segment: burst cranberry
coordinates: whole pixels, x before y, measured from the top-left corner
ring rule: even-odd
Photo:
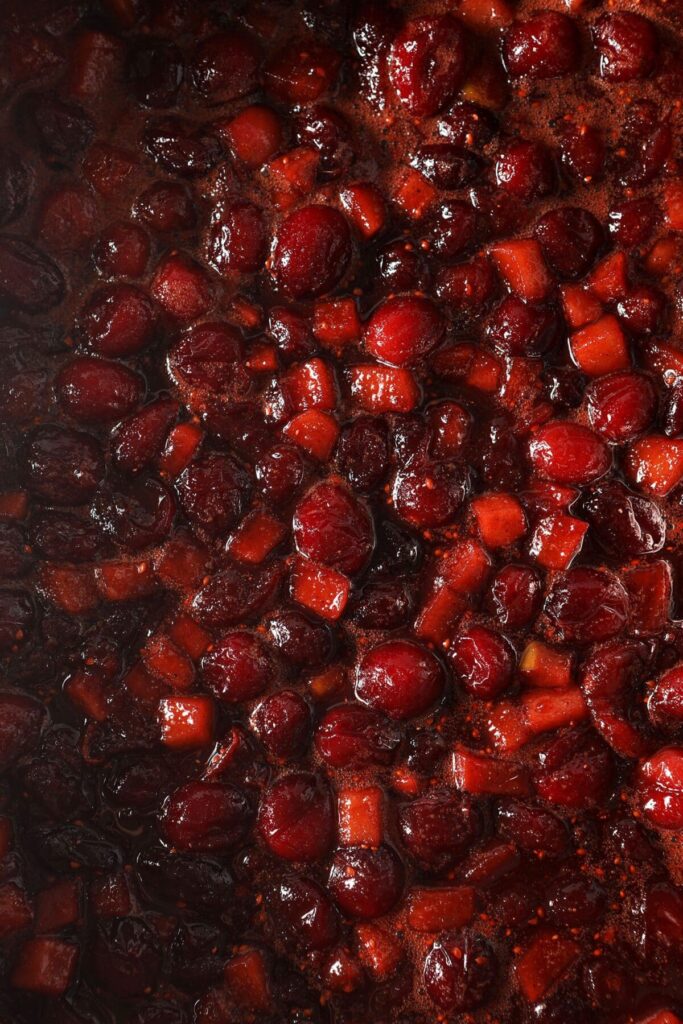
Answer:
[[[320,755],[326,763],[336,768],[355,767],[366,764],[387,765],[391,763],[400,742],[400,732],[395,724],[371,708],[355,704],[339,705],[325,713],[315,734],[315,745]]]
[[[367,351],[376,358],[391,365],[400,366],[410,365],[429,353],[439,343],[444,331],[444,322],[436,306],[427,297],[391,297],[375,311],[366,327],[364,340]]]
[[[86,502],[93,496],[104,473],[104,461],[100,447],[94,438],[87,434],[64,428],[45,426],[37,429],[30,437],[25,448],[24,465],[25,480],[29,488],[36,496],[49,503],[60,505],[77,505]]]
[[[529,447],[530,456],[533,467],[543,478],[562,484],[585,484],[602,476],[609,470],[611,459],[609,450],[602,440],[592,431],[578,423],[554,421],[542,426],[532,438]]]
[[[599,54],[599,70],[602,77],[611,82],[630,81],[647,77],[654,68],[658,50],[656,31],[652,23],[640,15],[625,10],[613,13],[606,13],[599,18],[594,29],[596,43]]]
[[[365,492],[369,492],[382,483],[388,470],[389,461],[388,442],[386,425],[381,419],[362,416],[357,418],[344,428],[340,436],[337,449],[337,459],[340,470],[355,489]]]
[[[229,564],[207,581],[197,593],[192,602],[192,608],[202,623],[213,628],[230,626],[249,619],[267,606],[277,593],[281,578],[277,567],[269,566],[254,568]]]
[[[400,240],[384,246],[380,251],[377,258],[378,270],[385,292],[392,292],[406,291],[424,287],[428,279],[428,273],[426,263],[422,255],[413,243]]]
[[[150,241],[146,232],[135,224],[125,221],[117,221],[110,225],[100,236],[93,249],[93,260],[98,271],[104,277],[141,277],[146,269],[150,251]]]
[[[382,844],[376,850],[357,846],[339,850],[335,853],[328,880],[328,888],[342,912],[348,917],[366,920],[382,916],[394,907],[400,898],[404,882],[404,868],[399,856],[390,846]]]
[[[272,853],[285,860],[298,861],[315,861],[326,855],[333,841],[334,829],[332,798],[328,785],[320,777],[302,772],[285,776],[276,781],[262,797],[259,813],[259,828],[264,841]]]
[[[350,574],[358,573],[367,562],[374,544],[374,530],[372,518],[366,508],[345,489],[339,485],[331,482],[324,482],[315,486],[297,505],[293,522],[294,537],[298,550],[312,559]]]
[[[229,634],[212,645],[202,659],[201,670],[204,683],[219,699],[227,703],[246,701],[260,695],[274,679],[274,666],[266,644],[257,635],[244,631]]]
[[[480,829],[479,817],[472,802],[467,798],[444,791],[436,791],[417,799],[401,808],[398,822],[402,843],[423,868],[429,871],[440,872],[453,865],[476,839]]]
[[[666,312],[667,300],[663,292],[651,286],[645,285],[633,289],[620,300],[617,306],[617,312],[621,321],[632,335],[648,335],[656,333],[662,324]]]
[[[167,171],[185,177],[194,177],[207,173],[221,158],[221,148],[216,138],[206,126],[175,117],[148,122],[144,135],[144,145],[153,160]]]
[[[484,1003],[492,993],[498,971],[497,961],[491,945],[481,936],[468,932],[445,935],[436,940],[428,952],[424,964],[424,984],[430,999],[443,1010],[460,1011],[472,1009]]]
[[[624,485],[615,481],[597,487],[584,501],[584,510],[591,525],[592,533],[601,546],[618,558],[653,554],[663,548],[666,538],[667,526],[665,517],[655,502],[643,496],[634,494]]]
[[[313,621],[297,610],[283,611],[271,618],[269,625],[269,632],[272,642],[287,663],[299,668],[314,668],[328,661],[332,652],[332,638],[329,628],[319,620]]]
[[[396,474],[392,489],[392,496],[396,511],[401,518],[410,525],[421,528],[428,528],[442,526],[452,520],[461,506],[465,496],[465,483],[460,470],[450,465],[437,464],[420,469],[402,471]]]
[[[170,844],[180,850],[207,851],[221,851],[239,844],[247,835],[251,814],[249,804],[244,794],[231,786],[217,783],[191,782],[179,788],[169,797],[164,805],[161,818],[162,829]]]
[[[280,227],[275,244],[272,257],[271,272],[277,285],[294,298],[301,299],[321,295],[331,290],[342,278],[350,262],[352,248],[349,228],[344,216],[332,207],[318,205],[304,207],[289,215]]]
[[[545,79],[570,74],[577,69],[580,58],[580,42],[578,30],[571,18],[566,15],[551,11],[545,11],[512,25],[505,33],[503,51],[508,71],[515,76],[526,75],[534,79]]]
[[[3,770],[20,757],[37,746],[45,717],[45,711],[39,702],[32,698],[19,693],[3,692],[0,696],[0,734],[2,741],[0,760]],[[3,591],[0,601],[0,645],[6,650],[16,638],[9,635],[11,631],[8,613],[10,609],[9,591]],[[28,624],[24,609],[24,614],[14,616],[17,629]],[[15,592],[19,595],[14,602],[17,611],[21,611],[21,592]]]
[[[243,354],[243,345],[240,331],[231,324],[206,322],[185,331],[168,352],[168,364],[172,374],[193,387],[204,387],[213,392],[224,393],[233,381],[239,361]]]
[[[508,294],[488,318],[485,327],[487,336],[496,349],[503,354],[513,356],[533,356],[543,354],[553,343],[557,336],[557,314],[547,305],[530,304],[513,294]]]
[[[318,104],[302,112],[297,120],[297,140],[302,144],[312,145],[321,155],[321,169],[330,177],[339,175],[353,160],[353,150],[351,144],[351,128],[349,123],[340,112],[330,107]]]
[[[251,92],[257,87],[260,58],[259,48],[254,38],[241,31],[216,33],[199,43],[194,53],[190,68],[190,78],[197,93],[210,105],[221,104],[238,98]]]
[[[606,639],[621,632],[627,624],[629,609],[628,595],[618,577],[606,570],[580,567],[568,570],[556,579],[546,601],[544,609],[563,637],[581,643],[591,642]]]
[[[96,497],[92,510],[92,515],[106,533],[110,535],[121,545],[136,550],[159,543],[167,537],[171,529],[176,508],[175,502],[169,490],[160,481],[152,479],[139,479],[119,488],[102,492]]]
[[[299,450],[287,444],[281,444],[270,449],[255,465],[255,474],[258,487],[265,499],[275,506],[285,504],[293,498],[300,489],[305,477],[305,463]]]
[[[380,644],[366,653],[359,662],[356,681],[356,694],[358,699],[392,718],[401,720],[418,716],[429,710],[442,696],[444,685],[444,672],[439,662],[431,652],[411,642],[400,640],[393,640]]]
[[[506,565],[500,569],[493,579],[490,586],[490,602],[498,621],[510,630],[520,629],[527,625],[537,614],[540,607],[541,593],[541,582],[537,572],[528,566],[516,565]]]
[[[420,116],[431,116],[453,99],[464,77],[467,65],[467,46],[465,33],[460,23],[451,14],[435,17],[422,17],[408,22],[394,39],[387,57],[389,76],[397,97],[413,114]]]
[[[502,836],[516,843],[526,851],[540,851],[551,856],[559,856],[568,849],[568,831],[563,821],[551,812],[535,807],[528,806],[518,801],[512,800],[500,809],[498,819],[498,827]]]
[[[683,825],[683,750],[677,747],[666,747],[657,752],[653,757],[641,763],[639,770],[639,793],[641,805],[646,816],[653,825],[665,829],[680,829]]]
[[[101,355],[115,357],[132,355],[149,344],[153,338],[156,326],[156,318],[154,308],[146,293],[136,286],[125,284],[115,284],[103,287],[94,293],[83,308],[80,319],[80,329],[85,342]]]
[[[145,386],[142,378],[122,364],[91,357],[77,357],[63,368],[57,379],[57,388],[61,404],[72,417],[82,422],[97,422],[118,420],[130,412],[140,403],[144,395]]]
[[[94,974],[98,984],[119,998],[132,998],[143,995],[154,988],[161,968],[161,953],[154,931],[141,919],[124,917],[99,922],[89,951]]]
[[[495,166],[495,176],[498,187],[521,202],[528,202],[550,194],[555,188],[555,170],[551,154],[541,143],[521,140],[510,144],[498,155]]]
[[[582,276],[588,271],[593,263],[601,245],[603,234],[600,224],[590,212],[582,208],[565,206],[549,211],[536,223],[535,234],[541,244],[546,260],[555,272],[562,278],[572,278]]]
[[[270,753],[276,757],[287,761],[300,757],[305,751],[310,740],[311,726],[310,710],[304,698],[293,690],[280,690],[265,698],[255,710],[252,719],[254,727],[261,741]]]
[[[471,695],[482,700],[491,700],[504,691],[511,681],[514,667],[514,660],[511,647],[501,635],[486,627],[475,625],[456,636],[449,648],[449,660],[459,684]]]
[[[595,733],[578,733],[570,731],[555,740],[539,754],[539,767],[536,771],[534,781],[539,796],[550,803],[566,809],[583,810],[603,805],[611,788],[613,773],[613,763],[609,748]]]
[[[320,950],[328,948],[336,939],[339,926],[337,913],[325,891],[311,879],[300,876],[290,875],[274,886],[270,905],[278,924],[283,925],[287,935],[306,950]]]
[[[583,985],[592,1005],[596,1005],[601,1010],[607,1013],[617,1013],[625,1011],[632,1002],[635,992],[635,986],[632,978],[625,966],[612,956],[607,956],[591,962],[585,966],[583,976]]]
[[[254,273],[263,265],[267,252],[267,240],[263,213],[254,203],[239,201],[215,208],[212,216],[207,239],[207,261],[220,273],[226,274],[232,271],[243,273]]]
[[[230,456],[207,454],[192,462],[180,477],[176,485],[181,504],[192,523],[198,528],[207,531],[212,538],[225,535],[238,520],[248,502],[251,484],[249,473]]]
[[[656,396],[653,386],[648,378],[637,372],[625,371],[603,377],[591,383],[587,389],[588,415],[592,426],[610,441],[620,443],[631,439],[646,430],[652,423],[656,409]]]

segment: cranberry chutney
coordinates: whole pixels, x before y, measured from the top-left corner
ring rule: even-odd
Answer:
[[[479,0],[378,3],[349,0],[8,0],[0,17],[0,1024],[679,1024],[683,1018],[683,158],[683,3]]]

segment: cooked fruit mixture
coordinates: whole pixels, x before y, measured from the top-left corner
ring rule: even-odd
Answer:
[[[683,10],[680,0],[554,0],[539,10],[532,0],[377,0],[3,0],[0,22],[0,656],[0,1022],[13,1024],[682,1024],[683,990]]]

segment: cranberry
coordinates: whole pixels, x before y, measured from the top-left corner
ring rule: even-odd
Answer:
[[[448,933],[436,940],[428,952],[424,964],[424,984],[430,999],[443,1010],[452,1011],[468,1010],[486,1002],[492,992],[498,971],[497,961],[491,946],[483,937],[469,931],[461,933]]]
[[[144,468],[152,464],[159,455],[167,435],[176,418],[178,409],[177,403],[169,398],[160,397],[144,406],[138,411],[121,422],[112,435],[112,454],[115,461],[120,468],[133,474],[141,472]]]
[[[498,289],[497,278],[490,259],[480,256],[467,263],[462,263],[452,267],[441,267],[436,278],[436,293],[442,301],[449,304],[459,317],[467,318],[479,316],[492,302]]]
[[[592,426],[608,440],[620,443],[631,439],[646,430],[652,423],[656,410],[656,395],[650,380],[641,374],[633,371],[623,371],[603,377],[591,383],[586,391],[588,402],[588,415]]]
[[[17,238],[6,236],[0,238],[0,298],[11,307],[15,306],[30,313],[44,312],[60,304],[64,296],[65,284],[63,276],[58,266],[45,254],[30,243]]]
[[[33,562],[32,552],[21,529],[9,523],[0,523],[0,565],[2,565],[2,576],[11,579],[18,578],[26,574],[32,566]]]
[[[107,790],[114,802],[121,807],[129,806],[141,811],[152,810],[160,801],[160,797],[168,785],[169,773],[163,762],[152,757],[140,757],[135,762],[121,766],[113,773],[108,781]]]
[[[138,198],[134,207],[136,216],[146,224],[152,231],[165,234],[188,230],[195,226],[196,219],[196,211],[190,195],[185,187],[178,182],[159,182],[151,184]]]
[[[477,230],[477,215],[475,209],[468,203],[463,200],[448,200],[440,205],[430,225],[429,239],[431,250],[438,256],[447,259],[453,259],[467,251],[475,242]]]
[[[213,211],[207,239],[207,261],[220,273],[227,274],[231,271],[242,273],[255,273],[263,264],[267,254],[267,236],[262,212],[254,203],[241,201],[217,206]]]
[[[510,564],[503,567],[496,574],[490,584],[490,603],[498,621],[509,630],[521,629],[534,619],[540,610],[541,590],[541,582],[537,572],[528,566]]]
[[[4,148],[0,161],[0,226],[5,226],[18,218],[26,206],[31,186],[31,179],[29,170],[17,153],[8,148]]]
[[[624,485],[616,482],[598,486],[585,500],[583,507],[591,526],[591,530],[599,544],[617,558],[631,557],[655,553],[663,548],[666,537],[666,521],[655,501],[629,491]]]
[[[438,464],[419,469],[408,469],[395,474],[392,490],[392,497],[397,514],[410,525],[421,528],[429,528],[442,526],[452,520],[461,506],[465,497],[466,483],[460,470],[449,465]]]
[[[111,284],[103,287],[94,292],[83,308],[80,319],[80,331],[85,342],[101,355],[115,357],[132,355],[149,344],[153,338],[156,326],[156,316],[153,304],[145,292],[136,286],[127,284]]]
[[[142,479],[110,492],[100,492],[95,501],[92,511],[93,516],[105,532],[110,535],[120,544],[133,550],[138,550],[158,543],[167,537],[171,529],[176,507],[170,491],[159,481],[152,479]]]
[[[354,488],[364,492],[370,492],[382,483],[388,471],[389,459],[387,431],[385,423],[381,419],[362,416],[355,419],[342,430],[337,449],[337,461],[340,470]]]
[[[478,699],[485,700],[493,699],[505,690],[511,681],[514,667],[514,660],[511,647],[501,635],[485,626],[474,625],[458,634],[449,647],[448,656],[457,680],[466,692]]]
[[[3,770],[37,746],[45,719],[45,710],[40,703],[33,698],[25,695],[6,691],[0,694],[0,736],[2,740],[0,759],[0,764]],[[0,593],[0,646],[5,650],[16,641],[11,627],[22,628],[27,627],[32,617],[32,610],[27,598],[22,592],[3,589]]]
[[[596,23],[594,31],[595,39],[599,54],[599,68],[601,76],[611,82],[630,81],[647,77],[654,68],[657,57],[658,48],[655,28],[649,20],[637,14],[627,11],[603,14]]]
[[[552,11],[543,11],[506,29],[503,46],[504,57],[509,73],[514,76],[527,75],[534,79],[545,79],[570,74],[578,69],[580,58],[580,40],[578,31],[572,19],[566,15]]]
[[[683,921],[683,895],[680,890],[667,883],[651,885],[647,892],[644,909],[645,932],[644,937],[645,953],[649,958],[664,959],[672,958],[675,963],[680,958],[681,948],[681,925]]]
[[[439,662],[432,653],[414,643],[402,640],[392,640],[380,644],[367,652],[361,659],[358,665],[356,681],[356,696],[363,702],[395,719],[407,719],[426,713],[442,696],[444,685],[444,672]]]
[[[562,142],[562,158],[565,164],[572,174],[582,182],[588,184],[602,177],[606,158],[606,147],[602,134],[599,129],[592,125],[581,124],[578,128],[572,127],[565,131]]]
[[[258,75],[261,55],[258,45],[253,37],[243,32],[234,30],[217,33],[203,40],[196,47],[189,70],[190,78],[195,90],[208,104],[215,105],[234,100],[251,92],[258,86]]]
[[[330,206],[312,205],[304,207],[289,215],[281,225],[273,250],[271,272],[277,285],[294,299],[301,299],[324,294],[336,286],[343,276],[350,262],[352,249],[349,227],[343,215]]]
[[[656,204],[652,199],[645,197],[624,200],[613,206],[609,211],[608,225],[610,233],[616,243],[628,250],[646,243],[651,236],[659,217],[659,212]]]
[[[387,581],[369,581],[354,601],[352,615],[354,622],[365,629],[374,629],[393,630],[405,625],[413,610],[414,603],[411,589],[403,580]]]
[[[320,755],[326,763],[336,768],[357,767],[367,764],[373,765],[387,765],[391,763],[400,742],[400,732],[395,724],[371,708],[355,704],[344,704],[328,710],[321,720],[315,735],[315,745]]]
[[[301,876],[289,875],[274,886],[270,902],[270,907],[277,923],[283,927],[287,936],[308,951],[326,949],[333,944],[337,936],[339,927],[337,913],[325,891],[311,879]]]
[[[183,66],[180,52],[174,44],[158,39],[148,38],[133,49],[129,56],[127,69],[134,93],[138,102],[148,107],[166,108],[174,105],[183,75]]]
[[[667,299],[663,292],[651,286],[645,285],[631,289],[629,294],[621,299],[617,306],[617,312],[621,321],[630,332],[635,335],[648,335],[656,333],[661,326],[666,311]]]
[[[224,393],[234,380],[237,366],[243,355],[243,344],[240,331],[230,323],[206,322],[186,330],[168,351],[168,367],[173,376],[193,387],[202,387],[216,393]]]
[[[545,610],[563,638],[579,643],[584,643],[607,639],[622,631],[627,623],[629,611],[628,596],[618,577],[606,570],[580,567],[568,570],[559,576],[553,585],[545,604]]]
[[[333,89],[341,66],[341,58],[338,52],[325,44],[308,39],[300,46],[290,46],[274,55],[267,65],[265,79],[268,92],[284,103],[299,104],[314,102]]]
[[[609,747],[593,733],[570,731],[556,739],[539,755],[539,767],[535,774],[535,783],[538,794],[546,801],[563,808],[582,810],[603,805],[611,789],[613,765]]]
[[[307,749],[311,732],[310,710],[304,698],[293,690],[279,690],[264,699],[256,708],[252,717],[252,723],[262,743],[273,756],[287,761],[300,757]]]
[[[601,246],[603,235],[601,225],[590,212],[582,208],[566,206],[554,209],[546,213],[536,224],[535,234],[541,244],[546,260],[559,277],[569,279],[582,276],[590,269]]]
[[[548,921],[556,926],[574,928],[592,924],[604,913],[605,903],[605,893],[601,886],[593,880],[579,876],[570,876],[569,880],[557,882],[546,895],[546,913]]]
[[[546,424],[537,431],[530,442],[529,449],[530,458],[535,471],[545,479],[564,484],[585,484],[602,476],[610,469],[611,457],[608,447],[594,432],[579,424],[570,422],[553,421]]]
[[[54,95],[39,93],[25,93],[15,109],[16,122],[20,131],[41,153],[48,163],[53,163],[57,166],[70,166],[75,163],[89,143],[94,132],[94,125],[88,115],[77,105],[65,102]]]
[[[104,473],[104,462],[100,446],[94,438],[87,434],[55,426],[44,426],[36,429],[27,442],[24,453],[24,476],[29,489],[39,498],[49,503],[59,505],[76,505],[85,503],[93,496]]]
[[[417,18],[407,23],[394,39],[387,57],[387,64],[390,79],[398,100],[406,106],[411,113],[422,117],[433,115],[453,99],[465,75],[467,63],[467,46],[465,33],[460,23],[450,14],[439,16]]]
[[[275,506],[283,505],[293,498],[302,485],[305,474],[305,463],[299,450],[287,444],[281,444],[270,449],[255,465],[255,474],[258,488],[265,498]]]
[[[665,747],[648,760],[642,762],[639,768],[639,793],[641,805],[646,816],[653,825],[665,829],[680,829],[683,824],[683,751],[677,747]]]
[[[367,920],[382,916],[394,907],[401,897],[404,881],[404,870],[402,862],[392,847],[383,844],[375,849],[360,847],[349,847],[337,850],[333,859],[328,881],[329,891],[343,913],[349,917]]]
[[[146,232],[135,224],[125,221],[118,221],[111,224],[100,236],[93,249],[93,261],[99,273],[104,277],[142,277],[146,268],[150,250],[150,241]]]
[[[276,568],[269,566],[256,568],[240,567],[228,565],[210,579],[197,593],[192,603],[192,607],[201,621],[212,627],[221,627],[230,626],[248,619],[265,608],[277,593],[280,581],[280,575]]]
[[[318,484],[301,499],[297,505],[293,521],[294,538],[298,550],[314,560],[331,566],[345,573],[354,574],[360,571],[366,563],[372,551],[374,540],[374,530],[372,518],[366,508],[344,488],[332,482],[323,482]]]
[[[75,563],[92,561],[100,554],[106,543],[101,530],[90,519],[82,519],[64,512],[46,509],[34,515],[31,525],[31,537],[32,543],[44,558],[54,561],[64,560]]]
[[[424,870],[440,873],[454,864],[476,839],[480,830],[480,820],[473,804],[468,798],[445,791],[434,791],[401,807],[398,820],[399,830],[403,844]]]
[[[170,948],[170,957],[174,977],[178,986],[192,991],[201,990],[220,979],[224,961],[225,943],[219,928],[208,924],[189,922],[178,927],[174,933]],[[170,1015],[170,1008],[156,1007],[161,1016],[160,1024],[176,1024],[175,1018]],[[156,1024],[156,1018],[152,1017],[150,1024]],[[183,1024],[183,1017],[178,1023]]]
[[[520,140],[510,144],[498,154],[495,166],[495,177],[498,187],[521,202],[527,202],[548,195],[553,192],[555,185],[555,170],[551,154],[542,143]]]
[[[119,998],[130,998],[142,995],[154,989],[161,967],[161,952],[154,932],[143,920],[129,917],[99,922],[90,949],[92,967],[97,983]]]
[[[217,454],[206,454],[191,463],[180,477],[176,485],[180,502],[186,514],[194,526],[214,537],[225,535],[235,524],[247,506],[251,487],[250,477],[246,470],[231,457]]]
[[[470,101],[456,101],[442,117],[438,120],[437,129],[439,136],[454,145],[459,147],[470,146],[481,148],[491,141],[498,132],[498,123],[493,112]]]
[[[426,283],[428,277],[426,264],[422,256],[413,243],[402,240],[398,240],[383,247],[378,255],[378,272],[386,292],[393,292],[406,291],[423,287]]]
[[[377,359],[395,366],[410,365],[429,353],[440,341],[444,331],[444,322],[436,306],[427,298],[416,296],[388,298],[373,314],[365,329],[364,341],[367,351]]]
[[[167,171],[181,176],[192,177],[205,174],[218,162],[221,156],[221,148],[215,136],[205,127],[183,119],[170,117],[149,122],[146,127],[143,140],[145,148],[153,160]]]
[[[448,190],[461,188],[475,180],[481,168],[481,162],[473,152],[461,149],[449,143],[442,142],[422,145],[415,150],[410,162],[426,179],[442,189]]]
[[[617,1013],[625,1011],[632,1003],[635,987],[631,976],[626,967],[613,957],[609,955],[586,964],[583,974],[583,986],[592,1004],[607,1013]]]
[[[283,611],[270,619],[269,626],[269,633],[273,644],[287,662],[299,668],[314,668],[326,662],[332,653],[332,640],[329,628],[321,622],[311,620],[298,610]]]
[[[318,104],[302,111],[297,120],[296,126],[297,140],[303,145],[312,145],[321,155],[321,170],[330,177],[335,177],[342,173],[353,161],[354,155],[351,143],[351,128],[349,123],[340,112],[329,106]]]
[[[227,703],[246,701],[260,695],[274,679],[274,666],[267,646],[257,635],[244,631],[230,633],[211,646],[202,659],[201,670],[204,683],[219,699]]]
[[[554,310],[546,305],[530,304],[513,294],[508,294],[487,319],[485,328],[487,336],[496,349],[505,355],[518,356],[533,356],[542,354],[553,344],[557,336],[557,316]]]
[[[272,853],[282,859],[294,861],[315,861],[326,855],[333,842],[334,825],[331,793],[326,783],[318,776],[302,772],[288,775],[278,779],[262,797],[259,813],[259,827],[262,838]]]
[[[648,715],[653,722],[662,728],[667,729],[676,728],[680,725],[683,718],[683,673],[679,664],[665,671],[658,679],[648,698]]]
[[[82,422],[114,421],[131,412],[143,400],[145,387],[143,378],[122,364],[83,355],[74,359],[62,369],[57,380],[57,388],[61,404],[72,417]]]
[[[251,812],[246,796],[235,788],[225,784],[198,782],[190,782],[176,790],[165,802],[161,817],[161,826],[166,837],[173,846],[182,850],[208,851],[228,849],[240,843],[245,837],[249,827]]]
[[[498,828],[501,835],[528,851],[540,851],[549,856],[560,856],[566,852],[568,845],[568,831],[563,821],[551,812],[524,804],[519,801],[511,800],[500,809],[498,817]]]

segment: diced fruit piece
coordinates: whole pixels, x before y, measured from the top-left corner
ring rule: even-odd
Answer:
[[[321,462],[325,462],[329,459],[339,434],[339,427],[335,418],[330,414],[317,409],[310,409],[295,416],[283,427],[283,433],[302,448]]]
[[[415,627],[416,634],[423,639],[436,643],[442,643],[448,636],[449,630],[458,614],[462,612],[470,595],[474,595],[483,587],[490,569],[490,560],[484,548],[476,541],[465,541],[448,549],[440,562],[434,583],[417,617]]]
[[[476,893],[472,886],[456,886],[450,887],[442,886],[437,888],[416,888],[409,894],[407,916],[409,926],[414,930],[420,932],[439,932],[452,928],[459,928],[469,923],[474,917]]]
[[[541,301],[545,298],[551,285],[551,279],[547,269],[539,242],[531,238],[498,243],[491,247],[490,252],[497,267],[502,276],[512,290],[527,302]]]
[[[664,497],[683,480],[683,440],[652,434],[632,442],[626,455],[625,466],[628,477],[639,487],[659,497]]]
[[[160,470],[174,478],[180,475],[189,464],[202,441],[203,433],[200,427],[190,421],[173,427],[168,435],[164,449],[159,461]]]
[[[616,371],[628,369],[631,361],[627,341],[618,319],[611,314],[602,317],[577,331],[571,336],[570,347],[573,358],[579,368],[589,377],[599,377]]]
[[[497,749],[514,752],[541,733],[576,724],[587,717],[588,711],[581,688],[532,689],[521,696],[519,703],[499,702],[489,714],[489,733],[493,744]]]
[[[573,284],[565,284],[561,288],[562,302],[566,320],[571,328],[577,329],[593,322],[599,318],[602,312],[602,305],[599,300],[592,292],[581,285]]]
[[[370,975],[375,981],[380,982],[384,980],[394,973],[399,965],[403,955],[403,950],[401,944],[396,935],[369,923],[355,925],[355,932],[359,959]]]
[[[352,398],[366,411],[376,414],[396,412],[409,412],[418,404],[420,393],[418,385],[412,372],[408,369],[370,364],[357,364],[349,369],[349,374]]]
[[[153,676],[159,679],[174,690],[185,690],[190,688],[194,681],[195,672],[193,663],[184,652],[177,648],[169,636],[159,633],[149,639],[141,652],[141,656],[146,669]],[[180,715],[180,708],[176,706],[176,711]]]
[[[256,564],[262,562],[283,539],[286,533],[285,525],[278,519],[268,513],[256,513],[245,519],[230,540],[227,549],[232,557],[238,561]]]
[[[212,738],[214,725],[214,708],[211,698],[204,696],[188,697],[165,697],[159,703],[159,716],[162,740],[167,747],[176,750],[192,749],[208,745]]]
[[[28,928],[33,919],[33,908],[27,895],[14,881],[0,885],[0,937],[4,939],[8,936],[15,935]]]
[[[383,840],[384,831],[383,812],[383,792],[377,787],[362,789],[344,789],[338,793],[339,841],[344,846],[364,846],[378,847]]]
[[[527,645],[521,656],[519,664],[519,670],[525,682],[530,686],[542,688],[562,688],[567,687],[571,684],[572,661],[571,653],[558,650],[538,641],[534,640]]]
[[[624,576],[624,582],[629,595],[631,606],[631,626],[634,632],[647,636],[656,634],[666,626],[672,614],[673,582],[671,566],[666,560],[655,560],[629,569]]]
[[[451,770],[454,783],[460,789],[474,795],[500,795],[523,796],[530,791],[530,782],[527,771],[523,766],[478,754],[461,746],[453,753]]]
[[[585,535],[589,527],[588,524],[577,518],[559,513],[541,519],[532,536],[530,543],[530,552],[539,564],[548,569],[567,569],[581,549]]]
[[[270,989],[269,973],[263,955],[259,950],[251,949],[237,954],[226,963],[224,971],[224,980],[227,988],[238,1007],[243,1011],[264,1013],[270,1011],[272,1004]]]
[[[321,344],[334,350],[339,350],[360,339],[362,329],[356,304],[353,298],[338,298],[340,299],[320,300],[314,305],[313,332],[316,338]]]
[[[89,612],[99,603],[100,597],[95,584],[95,575],[92,567],[87,566],[44,564],[41,570],[41,583],[47,597],[65,612],[72,615],[80,615]]]
[[[39,934],[53,933],[78,922],[81,912],[81,904],[82,882],[79,878],[65,878],[44,889],[38,894],[36,902],[35,931]]]
[[[386,206],[381,193],[372,183],[356,183],[348,185],[341,195],[341,201],[348,215],[359,232],[364,238],[370,238],[377,234],[383,227],[386,219]]]
[[[334,374],[328,363],[317,357],[306,362],[298,364],[289,369],[282,379],[283,391],[294,412],[300,412],[313,408],[328,410],[334,410],[337,403],[337,395]]]
[[[628,259],[624,252],[617,250],[602,259],[597,265],[590,276],[589,281],[590,290],[602,303],[615,302],[627,295],[629,286],[628,281]]]
[[[437,199],[438,191],[420,172],[412,168],[406,168],[401,171],[393,189],[393,193],[396,203],[408,216],[418,220],[423,217],[430,207]]]
[[[307,559],[299,559],[295,565],[292,576],[292,597],[294,601],[325,619],[335,621],[343,614],[347,603],[350,589],[350,580],[341,573],[326,566],[311,562]]]
[[[95,569],[95,580],[98,591],[106,601],[125,601],[136,600],[149,596],[155,589],[157,584],[149,562],[102,562]]]
[[[521,538],[526,531],[527,526],[524,512],[518,500],[512,495],[500,493],[487,495],[474,499],[471,506],[484,544],[491,549],[508,546]]]
[[[579,957],[580,948],[577,942],[567,936],[544,929],[536,934],[527,948],[518,960],[515,967],[518,983],[523,994],[529,1003],[538,1003],[551,989],[569,970]]]
[[[211,635],[192,619],[187,616],[180,615],[169,629],[169,636],[177,646],[188,653],[193,660],[200,658],[206,651],[211,641]]]
[[[102,679],[94,673],[82,670],[77,670],[67,680],[64,686],[64,691],[72,702],[84,712],[86,716],[96,721],[104,721],[107,717],[108,712],[105,689]]]
[[[25,943],[21,949],[11,977],[12,986],[52,998],[56,998],[64,994],[71,984],[75,975],[79,953],[78,947],[72,943],[55,938],[34,938]]]

